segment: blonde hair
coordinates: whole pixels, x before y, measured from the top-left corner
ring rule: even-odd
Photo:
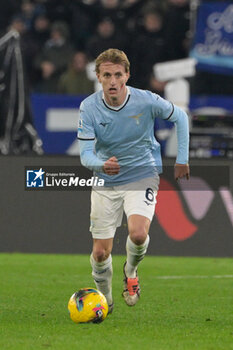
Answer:
[[[97,74],[100,73],[99,66],[100,68],[100,64],[107,62],[110,62],[116,64],[120,64],[124,66],[125,68],[126,73],[129,73],[130,69],[130,63],[128,59],[128,58],[124,52],[118,49],[115,49],[111,48],[103,52],[96,58],[95,62],[96,66],[95,65],[95,70]]]

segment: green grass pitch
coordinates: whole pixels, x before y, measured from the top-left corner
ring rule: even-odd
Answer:
[[[93,286],[88,255],[62,255],[8,254],[2,253],[0,257],[0,349],[5,350],[12,349],[16,350],[43,349],[66,350],[78,349],[83,350],[96,349],[107,350],[111,349],[120,350],[134,349],[179,350],[233,350],[233,259],[156,257],[146,256],[139,268],[139,274],[142,290],[141,299],[135,307],[128,307],[121,296],[122,288],[122,266],[125,258],[121,256],[113,256],[114,275],[113,280],[113,287],[115,306],[113,314],[108,316],[102,324],[76,324],[71,321],[67,309],[67,304],[71,295],[80,288]]]

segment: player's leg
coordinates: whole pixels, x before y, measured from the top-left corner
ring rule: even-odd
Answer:
[[[146,253],[149,243],[149,234],[148,236],[151,220],[144,216],[135,214],[128,217],[128,230],[129,234],[127,238],[126,246],[127,256],[127,260],[125,268],[126,275],[131,278],[135,278],[136,276],[137,268],[139,264],[143,259]]]
[[[123,202],[122,198],[117,198],[116,191],[103,190],[101,191],[92,191],[91,202],[91,222],[90,231],[92,232],[93,242],[93,251],[90,260],[92,268],[92,273],[97,289],[101,291],[106,297],[109,307],[109,311],[111,312],[113,307],[112,286],[112,276],[113,274],[111,250],[112,252],[113,240],[116,229],[121,223],[123,212]]]
[[[144,179],[138,182],[138,190],[134,190],[133,186],[137,186],[135,184],[131,184],[130,190],[126,192],[124,206],[128,221],[128,230],[129,234],[127,238],[126,246],[127,256],[126,262],[124,266],[124,287],[123,296],[126,302],[130,306],[135,305],[139,298],[140,292],[139,280],[137,274],[138,265],[143,259],[147,251],[149,243],[149,235],[148,235],[151,222],[154,215],[157,191],[158,191],[159,177],[158,178]]]
[[[151,220],[146,217],[139,215],[135,214],[128,217],[128,229],[129,233],[126,244],[127,257],[126,261],[124,265],[124,285],[123,296],[128,306],[134,306],[137,302],[140,296],[140,287],[139,280],[137,272],[138,265],[143,259],[146,253],[149,243],[149,236],[148,234]]]
[[[92,267],[92,275],[96,285],[97,289],[101,291],[105,296],[107,300],[109,307],[111,308],[113,304],[112,293],[112,277],[113,273],[112,264],[112,258],[111,254],[113,243],[113,237],[108,239],[93,239],[93,250],[90,258],[90,262]]]

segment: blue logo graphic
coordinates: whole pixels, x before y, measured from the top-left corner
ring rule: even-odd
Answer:
[[[39,170],[27,170],[26,175],[26,187],[33,187],[35,188],[44,187],[44,172],[41,167]]]

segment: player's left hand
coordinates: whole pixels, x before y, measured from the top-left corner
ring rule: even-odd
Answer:
[[[177,180],[181,178],[185,178],[185,176],[187,180],[189,179],[190,175],[190,173],[189,164],[183,164],[175,163],[174,170],[174,175],[176,180]]]

